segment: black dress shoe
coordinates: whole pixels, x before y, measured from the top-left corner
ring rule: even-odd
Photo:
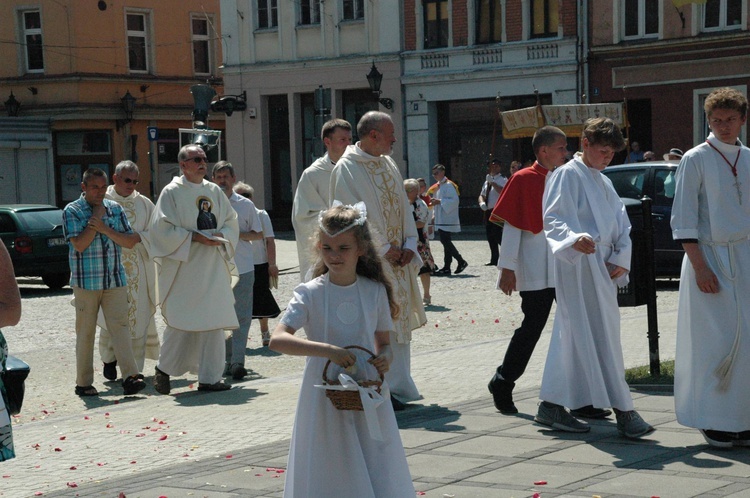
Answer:
[[[497,263],[496,263],[488,262],[490,263],[487,263],[483,266],[497,266]]]
[[[494,376],[488,384],[488,388],[493,397],[493,401],[496,409],[505,415],[510,415],[517,414],[518,410],[515,405],[512,398],[512,392],[515,385],[514,383]]]
[[[443,268],[435,271],[434,274],[436,276],[450,276],[451,272],[450,268],[446,267]]]
[[[457,269],[455,270],[455,274],[459,274],[465,270],[468,265],[469,264],[465,261],[459,263]]]

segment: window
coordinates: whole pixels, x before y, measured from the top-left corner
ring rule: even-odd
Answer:
[[[531,38],[550,37],[556,37],[558,33],[559,12],[558,11],[558,0],[531,0],[530,4],[531,8]]]
[[[477,21],[477,37],[476,44],[482,44],[502,42],[502,19],[501,0],[477,0],[477,13],[476,17]]]
[[[633,199],[640,199],[643,195],[643,190],[645,179],[647,173],[647,169],[628,169],[624,170],[610,170],[607,174],[617,192],[618,196]]]
[[[278,25],[277,0],[258,0],[258,29],[276,28]]]
[[[357,20],[364,19],[364,0],[343,0],[343,20]]]
[[[127,28],[128,50],[128,64],[131,72],[149,72],[149,62],[148,53],[149,47],[148,38],[148,19],[146,14],[140,13],[128,13],[126,16]]]
[[[209,20],[205,16],[191,18],[191,25],[193,52],[194,73],[198,74],[211,74],[211,41],[209,35]]]
[[[673,204],[675,192],[675,183],[676,183],[674,171],[667,169],[657,169],[654,173],[654,205],[659,206],[672,206]]]
[[[300,0],[300,10],[299,25],[305,25],[320,24],[320,0]]]
[[[41,24],[41,14],[39,10],[21,12],[23,32],[23,41],[26,69],[27,72],[44,72],[44,67],[43,46]]]
[[[623,17],[624,26],[623,27],[624,39],[630,39],[658,36],[659,26],[659,9],[658,0],[625,0],[622,4],[624,10]]]
[[[428,49],[431,48],[448,47],[448,32],[449,28],[448,23],[449,15],[448,4],[448,0],[424,0],[424,31],[425,35],[424,42],[424,48]]]
[[[703,8],[703,25],[704,31],[708,31],[732,29],[740,29],[742,24],[742,0],[707,0]]]

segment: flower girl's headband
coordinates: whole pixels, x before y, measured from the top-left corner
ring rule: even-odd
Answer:
[[[324,225],[323,218],[325,211],[320,211],[318,218],[319,227],[328,237],[335,237],[347,231],[355,226],[363,226],[367,218],[366,207],[365,203],[360,201],[353,206],[351,205],[344,205],[339,200],[334,200],[331,207],[343,206],[343,209],[347,210],[351,209],[359,212],[359,216],[350,224],[346,226],[334,233],[329,232]]]

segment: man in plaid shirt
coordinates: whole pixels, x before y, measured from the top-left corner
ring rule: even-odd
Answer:
[[[90,168],[84,172],[81,186],[83,193],[79,199],[68,204],[63,213],[65,239],[70,243],[69,258],[71,273],[70,283],[74,293],[76,313],[76,384],[75,393],[80,396],[95,396],[99,393],[93,385],[93,357],[97,318],[100,307],[110,332],[114,352],[123,377],[122,383],[125,395],[135,394],[145,387],[143,376],[139,374],[132,350],[128,324],[127,281],[121,257],[121,247],[131,248],[140,241],[140,236],[133,231],[121,206],[115,202],[105,198],[108,180],[105,172],[97,168]]]

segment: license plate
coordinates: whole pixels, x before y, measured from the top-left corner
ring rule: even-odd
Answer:
[[[66,242],[64,237],[54,237],[56,238],[51,238],[47,239],[47,243],[48,247],[54,247],[66,245]]]

